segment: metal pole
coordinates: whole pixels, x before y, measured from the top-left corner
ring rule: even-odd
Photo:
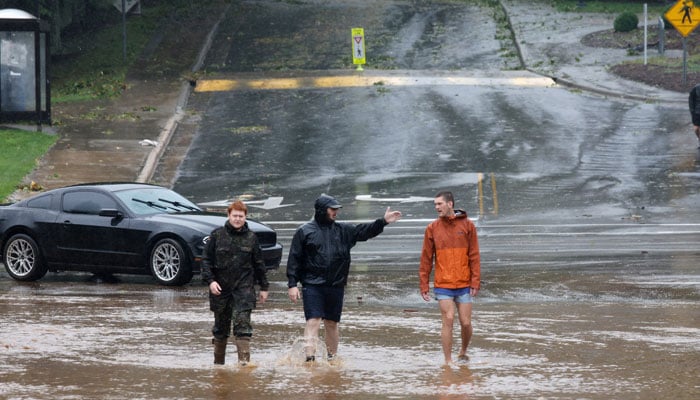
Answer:
[[[647,65],[647,40],[648,42],[647,33],[647,3],[644,3],[644,8],[643,6],[644,14],[644,48],[643,55],[644,65]]]
[[[122,6],[122,11],[123,33],[123,61],[126,65],[127,57],[127,36],[126,15],[126,0],[121,0]]]
[[[37,131],[42,133],[42,118],[41,95],[41,89],[43,82],[41,82],[41,69],[42,56],[40,46],[40,24],[41,20],[40,7],[40,0],[36,0],[36,8],[37,28],[34,33],[35,51],[35,104],[37,123]]]
[[[41,89],[43,83],[41,77],[41,62],[43,61],[41,52],[40,39],[40,20],[37,16],[37,26],[34,32],[34,53],[35,63],[34,67],[35,71],[34,87],[35,103],[37,122],[37,131],[42,133],[42,106]]]
[[[685,35],[682,39],[683,55],[683,84],[687,86],[687,50],[686,43],[686,39]]]
[[[658,17],[658,27],[657,29],[659,37],[658,52],[662,55],[664,54],[665,48],[665,25],[662,17]]]

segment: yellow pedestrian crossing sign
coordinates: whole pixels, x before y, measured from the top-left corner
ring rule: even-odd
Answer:
[[[358,69],[361,70],[362,69],[361,65],[366,63],[365,49],[364,28],[352,28],[351,30],[353,53],[353,64],[358,65]]]
[[[671,7],[664,15],[667,21],[669,21],[678,31],[683,37],[687,37],[697,26],[700,22],[700,8],[696,7],[695,2],[690,0],[679,0],[676,4]]]

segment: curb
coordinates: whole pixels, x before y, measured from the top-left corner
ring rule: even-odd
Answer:
[[[594,87],[574,82],[574,81],[564,78],[549,76],[556,84],[597,94],[609,97],[647,102],[651,103],[668,102],[672,102],[680,104],[687,102],[687,100],[679,98],[678,100],[665,99],[653,97],[616,92],[598,87]],[[528,68],[528,71],[541,75],[539,73]],[[680,92],[678,96],[683,96]]]
[[[152,149],[147,158],[145,163],[140,172],[136,182],[141,183],[148,183],[152,178],[159,161],[169,144],[176,129],[184,114],[183,110],[187,103],[188,98],[191,93],[191,86],[188,81],[181,85],[180,93],[175,112],[168,120],[158,137],[156,146]]]

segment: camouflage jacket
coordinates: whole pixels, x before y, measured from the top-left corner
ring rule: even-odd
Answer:
[[[269,287],[261,249],[256,235],[248,229],[247,223],[238,231],[233,228],[227,220],[223,227],[215,229],[211,234],[205,249],[202,266],[202,280],[208,285],[214,281],[218,282],[222,289],[222,293],[218,296],[210,295],[211,300],[227,301],[232,298],[234,299],[238,310],[250,309],[254,308],[256,298],[254,286],[257,283],[262,291],[267,291]]]

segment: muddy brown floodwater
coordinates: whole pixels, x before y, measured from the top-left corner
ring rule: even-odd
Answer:
[[[253,367],[238,368],[232,348],[225,366],[214,366],[210,336],[211,319],[204,287],[194,283],[181,289],[155,286],[149,278],[125,277],[114,283],[95,282],[86,274],[52,274],[34,284],[19,283],[0,273],[0,398],[7,399],[272,399],[293,398],[316,399],[478,399],[482,398],[645,399],[697,399],[700,393],[700,278],[693,257],[667,259],[526,265],[486,263],[484,289],[475,305],[474,322],[475,331],[470,364],[444,368],[439,343],[440,318],[435,302],[426,303],[419,297],[414,271],[390,267],[356,268],[351,275],[341,327],[339,359],[331,364],[321,363],[312,367],[303,367],[298,349],[303,327],[302,307],[288,303],[283,271],[271,273],[271,300],[254,312]]]

